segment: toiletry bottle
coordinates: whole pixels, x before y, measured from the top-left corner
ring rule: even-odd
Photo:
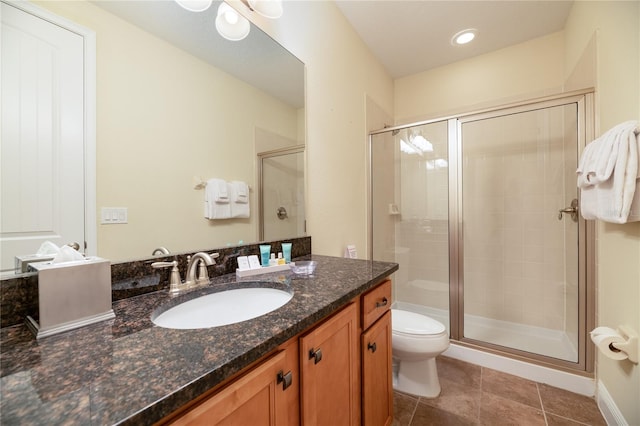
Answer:
[[[279,265],[283,265],[285,264],[285,260],[282,255],[282,252],[280,252],[278,253],[277,264]]]
[[[271,247],[270,245],[261,245],[259,246],[260,250],[260,255],[261,263],[263,267],[269,266],[269,259],[270,255]]]
[[[282,243],[282,250],[285,261],[287,264],[291,262],[291,257],[292,243]]]
[[[269,266],[276,266],[277,264],[277,260],[275,256],[275,253],[271,253],[271,257],[269,261]]]

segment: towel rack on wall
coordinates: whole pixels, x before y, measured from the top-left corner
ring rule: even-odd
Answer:
[[[193,176],[193,182],[194,188],[195,190],[199,190],[203,189],[207,186],[207,182],[204,180],[199,176]],[[251,185],[247,185],[247,186],[251,192],[253,190],[252,189]]]

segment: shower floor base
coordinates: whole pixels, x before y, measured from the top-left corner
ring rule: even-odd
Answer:
[[[571,343],[565,332],[491,319],[470,315],[465,315],[465,337],[476,340],[545,356],[572,362],[577,362],[578,357],[576,348]],[[403,302],[395,302],[396,307],[410,311],[424,314],[439,321],[449,329],[449,311]]]

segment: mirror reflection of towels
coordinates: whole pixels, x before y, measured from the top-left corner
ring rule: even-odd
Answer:
[[[208,219],[226,219],[231,217],[231,205],[229,201],[229,193],[227,183],[221,179],[209,179],[205,188],[205,201],[204,216]]]
[[[250,218],[249,193],[249,187],[245,182],[239,181],[231,181],[228,185],[229,192],[231,200],[231,218]]]

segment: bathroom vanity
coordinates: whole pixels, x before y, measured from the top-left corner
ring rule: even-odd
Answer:
[[[1,336],[1,423],[6,424],[45,423],[50,424],[189,424],[202,418],[210,424],[214,415],[221,420],[231,415],[251,424],[266,418],[266,424],[325,424],[339,421],[345,424],[389,424],[391,419],[391,333],[390,318],[391,286],[388,276],[398,269],[398,264],[313,255],[304,258],[319,262],[314,276],[297,276],[289,272],[267,274],[259,278],[291,288],[294,296],[286,305],[263,316],[239,323],[207,329],[181,330],[158,327],[151,322],[152,312],[172,301],[165,290],[117,301],[112,305],[117,318],[37,341],[24,325],[3,328]],[[210,287],[195,292],[230,289],[236,284],[235,274],[212,278]]]
[[[296,336],[277,348],[276,352],[260,360],[245,373],[220,389],[213,389],[201,398],[188,404],[162,422],[175,425],[216,424],[224,421],[230,424],[298,425],[301,420],[304,425],[359,425],[361,420],[364,425],[390,425],[392,421],[391,344],[390,302],[391,298],[391,280],[385,280],[375,288],[356,298],[345,307],[300,336]]]

